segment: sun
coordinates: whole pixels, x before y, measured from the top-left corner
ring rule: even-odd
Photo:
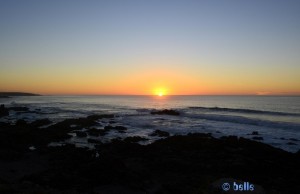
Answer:
[[[158,88],[154,90],[154,94],[160,97],[167,95],[166,94],[166,89],[162,88]]]

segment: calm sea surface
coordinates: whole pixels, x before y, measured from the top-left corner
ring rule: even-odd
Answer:
[[[14,122],[18,119],[24,119],[28,121],[44,118],[48,118],[55,122],[68,118],[73,118],[96,114],[111,113],[115,114],[118,123],[130,128],[126,134],[111,134],[106,138],[122,137],[138,135],[147,137],[154,130],[158,129],[170,132],[172,134],[184,134],[196,132],[208,132],[217,137],[225,135],[235,135],[248,138],[253,138],[250,134],[254,131],[258,131],[264,142],[283,149],[294,152],[300,150],[300,97],[290,97],[284,96],[280,97],[270,96],[165,96],[161,97],[155,96],[34,96],[30,97],[20,97],[4,98],[0,99],[0,104],[4,104],[7,106],[24,106],[29,107],[32,112],[28,113],[20,114],[12,112],[9,116],[0,119],[0,121]],[[180,116],[156,115],[149,114],[154,109],[174,109],[180,112]],[[150,143],[156,139],[149,139]]]

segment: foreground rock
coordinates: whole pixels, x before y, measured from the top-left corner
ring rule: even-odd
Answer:
[[[25,150],[18,149],[14,144],[23,145],[24,137],[28,141],[27,133],[31,134],[31,140],[35,141],[35,135],[46,135],[42,134],[35,134],[35,129],[24,128],[17,132],[9,133],[1,128],[0,155],[0,193],[185,193],[205,193],[209,194],[222,193],[220,180],[224,180],[229,177],[233,180],[242,180],[258,185],[260,190],[269,193],[279,193],[283,194],[298,193],[300,187],[298,183],[300,179],[300,154],[292,154],[259,142],[234,136],[224,137],[217,139],[208,134],[189,134],[185,136],[174,136],[159,140],[146,146],[131,142],[141,139],[136,137],[123,141],[119,139],[106,144],[91,139],[87,140],[98,145],[96,150],[90,150],[83,148],[77,148],[73,145],[67,145],[60,147],[39,147],[29,143]],[[69,126],[69,120],[56,125],[63,128],[59,129],[65,130],[62,126]],[[18,133],[22,133],[23,138],[17,138]],[[34,150],[27,149],[33,146],[38,149]],[[10,131],[17,130],[17,126],[14,127]],[[84,124],[91,124],[85,120]]]
[[[159,130],[155,130],[154,132],[149,135],[151,136],[155,136],[164,137],[168,137],[171,135],[167,132]]]
[[[97,124],[97,120],[105,118],[113,118],[115,115],[93,115],[85,118],[71,119],[67,119],[63,121],[49,126],[42,129],[39,127],[51,124],[51,121],[47,119],[43,119],[39,120],[29,123],[21,119],[17,121],[15,125],[13,125],[6,123],[0,123],[0,148],[4,149],[9,150],[13,149],[18,151],[18,153],[22,154],[24,150],[28,151],[28,147],[33,145],[38,148],[42,148],[46,147],[49,143],[53,142],[57,142],[68,139],[72,136],[67,134],[75,130],[80,130],[83,128],[88,128],[96,124]],[[85,137],[88,135],[84,132],[77,132],[76,134],[80,137]]]
[[[120,132],[123,132],[127,130],[127,128],[123,126],[113,126],[109,125],[107,126],[106,127],[105,125],[104,130],[110,131],[108,130],[116,130]]]
[[[1,106],[0,104],[0,118],[4,116],[8,116],[9,114],[9,112],[7,108],[4,108],[6,107],[2,104]]]
[[[145,138],[137,136],[132,136],[134,137],[128,137],[123,140],[124,142],[131,143],[137,143],[138,142],[148,140]]]
[[[42,119],[34,121],[30,124],[32,127],[40,127],[51,124],[51,121],[48,119]]]

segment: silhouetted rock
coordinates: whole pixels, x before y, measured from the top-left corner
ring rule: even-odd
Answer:
[[[133,143],[137,143],[137,142],[146,140],[148,139],[138,136],[134,136],[132,137],[128,137],[123,140],[124,142]]]
[[[263,140],[263,137],[254,137],[251,139],[258,140]]]
[[[149,135],[152,136],[156,136],[163,137],[167,137],[171,135],[167,132],[159,130],[155,130],[154,132]]]
[[[89,138],[86,140],[90,143],[98,144],[102,144],[103,143],[99,140]]]
[[[87,136],[86,132],[78,131],[75,132],[77,137],[87,137]]]
[[[88,130],[88,134],[91,136],[96,136],[94,137],[102,136],[106,135],[108,130],[102,129],[98,129],[92,128]]]
[[[122,131],[127,130],[127,128],[123,126],[115,126],[114,128],[117,130]]]
[[[106,130],[114,130],[123,131],[127,130],[127,128],[123,126],[114,126],[108,125],[103,128]]]
[[[1,106],[0,104],[0,118],[4,116],[8,116],[9,114],[9,112],[7,108],[4,108],[6,107],[2,104]]]
[[[21,119],[19,119],[18,121],[17,119],[16,125],[19,126],[27,126],[27,122],[25,120]]]
[[[165,110],[151,111],[151,114],[166,115],[172,115],[176,116],[180,115],[180,113],[174,110],[173,110],[163,109]]]
[[[39,119],[41,120],[37,120],[29,124],[32,126],[35,127],[41,127],[42,126],[51,124],[51,121],[48,119]]]
[[[110,130],[114,129],[114,127],[110,125],[108,125],[103,128],[106,130]]]
[[[254,131],[253,130],[252,135],[259,135],[258,131]]]

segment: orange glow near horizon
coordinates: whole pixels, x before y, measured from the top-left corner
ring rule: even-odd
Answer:
[[[30,71],[30,69],[24,69],[19,73],[12,75],[9,73],[2,73],[0,77],[0,91],[7,92],[26,92],[35,93],[43,95],[153,95],[157,96],[180,95],[299,95],[300,93],[296,88],[300,88],[298,82],[291,80],[279,80],[266,77],[261,80],[245,76],[233,75],[219,71],[211,71],[208,69],[202,72],[196,71],[189,71],[183,68],[169,67],[163,69],[161,64],[155,66],[152,64],[146,64],[145,66],[134,69],[126,69],[116,70],[112,72],[101,69],[85,70],[73,68],[72,71],[62,68],[58,73],[49,71],[45,72]],[[267,79],[272,81],[265,82]],[[100,72],[107,72],[103,74]]]

